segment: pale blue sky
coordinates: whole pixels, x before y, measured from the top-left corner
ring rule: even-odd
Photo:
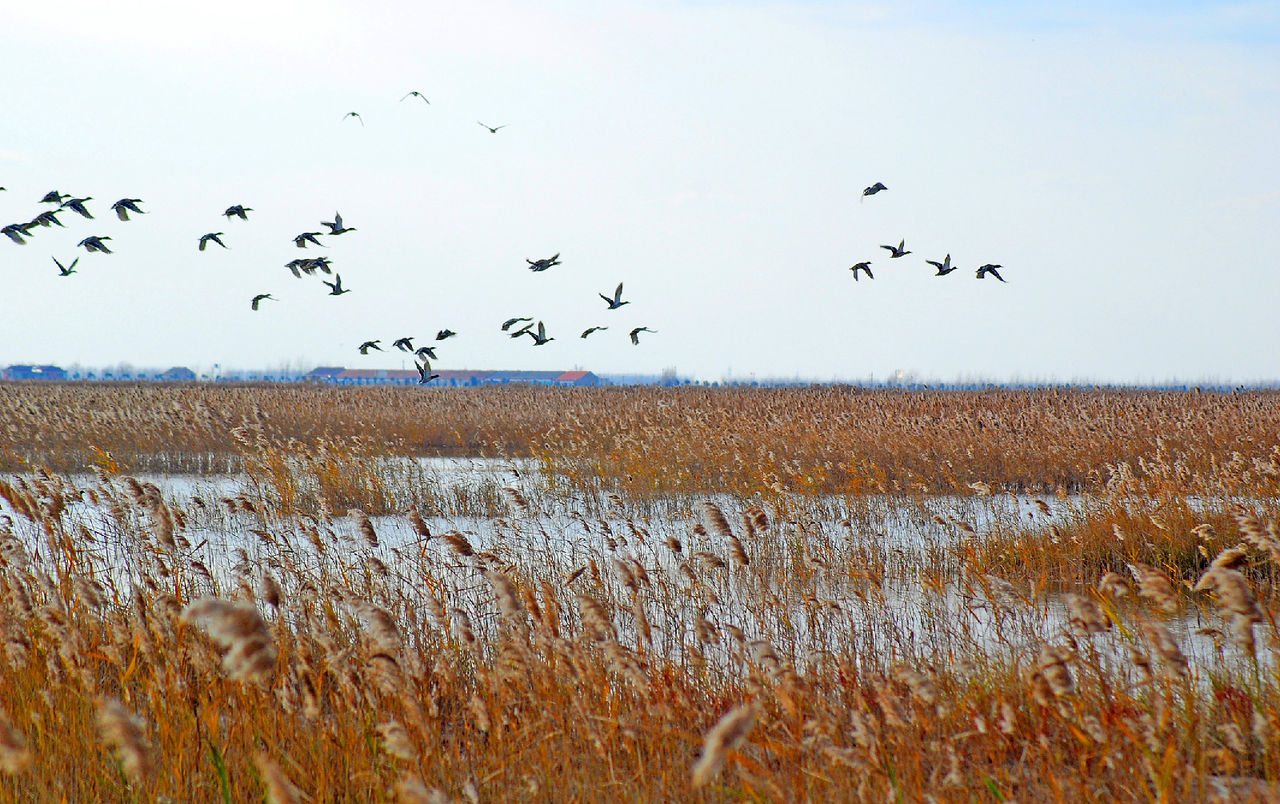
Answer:
[[[1280,293],[1280,4],[1123,4],[905,3],[467,3],[229,2],[192,9],[173,3],[66,1],[55,14],[20,6],[0,36],[8,98],[0,138],[0,223],[30,220],[48,189],[93,196],[94,222],[63,213],[66,231],[39,230],[25,247],[0,240],[0,362],[273,367],[283,362],[397,368],[400,356],[359,357],[356,343],[453,329],[463,334],[442,346],[438,368],[586,368],[603,372],[655,372],[673,365],[684,375],[880,379],[899,369],[938,379],[969,377],[1122,381],[1280,379],[1276,301]],[[337,210],[359,231],[325,242],[351,294],[331,299],[317,279],[294,280],[282,264],[302,255],[289,241]],[[541,317],[556,340],[544,347],[503,337],[496,325],[516,314]],[[143,198],[148,215],[120,224],[107,207],[122,196]],[[112,235],[115,255],[87,255],[74,244],[88,234]],[[631,304],[611,313],[597,296],[622,281]],[[940,280],[924,262],[949,253],[962,270]],[[523,261],[559,251],[564,265],[533,275]],[[230,250],[196,251],[199,235],[222,230]],[[974,280],[974,268],[1000,262],[1008,284]],[[914,254],[891,263],[879,245],[904,238]],[[853,282],[848,266],[869,258],[877,279]],[[59,279],[51,255],[66,262],[81,254],[78,275]],[[219,215],[233,202],[256,209],[248,223]],[[660,331],[633,348],[625,331],[642,324]],[[252,314],[247,300],[264,291],[281,299]],[[891,189],[860,202],[860,189],[878,180]],[[611,326],[584,343],[577,333],[597,323]],[[432,105],[399,97],[421,89]],[[509,127],[491,136],[476,121]]]

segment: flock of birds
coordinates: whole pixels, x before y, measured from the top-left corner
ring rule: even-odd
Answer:
[[[946,276],[959,268],[951,264],[951,256],[948,252],[943,261],[925,260],[926,263],[936,268],[935,276]],[[998,270],[1004,265],[987,263],[979,267],[976,272],[976,279],[984,279],[988,274],[1005,283]],[[889,244],[879,246],[890,252],[889,259],[896,259],[913,253],[905,248],[905,239],[901,239],[897,246]],[[851,268],[854,280],[858,280],[860,271],[865,273],[869,279],[875,279],[871,269],[871,260],[856,262]],[[873,196],[888,189],[882,182],[877,182],[863,189],[862,198]]]

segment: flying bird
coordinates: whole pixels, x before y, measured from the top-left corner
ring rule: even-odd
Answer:
[[[430,365],[428,361],[424,359],[420,365],[415,360],[415,366],[419,374],[419,384],[425,385],[440,376],[437,374],[432,374]]]
[[[258,311],[260,302],[268,299],[275,300],[274,297],[269,294],[258,294],[253,297],[251,303],[251,309],[254,311]]]
[[[338,296],[350,292],[350,290],[342,287],[342,282],[340,274],[335,274],[335,281],[331,283],[322,279],[323,284],[324,284],[332,289],[328,295]]]
[[[116,213],[117,217],[122,221],[130,221],[129,213],[147,214],[136,205],[143,202],[141,199],[122,198],[113,204],[112,208]]]
[[[936,276],[944,276],[957,269],[957,267],[951,265],[951,260],[949,252],[942,263],[932,260],[926,260],[927,263],[936,267],[937,271]]]
[[[333,235],[339,235],[351,231],[356,231],[355,228],[344,227],[341,215],[335,211],[334,222],[321,222],[323,226],[329,227],[330,231],[326,234]]]
[[[517,338],[527,333],[532,334],[531,331],[533,327],[533,323],[528,323],[511,333],[509,337],[513,338]],[[532,321],[532,319],[523,319],[525,320]]]
[[[427,358],[434,360],[438,358],[435,352],[435,347],[427,346],[422,346],[413,352],[419,358],[425,361]]]
[[[378,344],[380,343],[380,339],[378,340],[372,340],[363,342],[358,348],[359,352],[363,355],[367,355],[370,349],[379,351],[383,351]]]
[[[254,210],[239,204],[235,204],[227,208],[222,214],[229,219],[233,217],[238,217],[243,220],[247,220],[247,213]]]
[[[609,328],[606,326],[593,326],[588,328],[581,333],[580,338],[584,339],[593,333],[597,331],[607,330]]]
[[[1002,278],[997,269],[1004,266],[997,264],[985,264],[978,268],[976,276],[979,279],[983,279],[989,273],[1002,282],[1007,281]]]
[[[536,332],[530,330],[526,330],[529,335],[534,339],[534,345],[539,347],[556,338],[546,336],[544,323],[539,320]]]
[[[402,102],[410,97],[416,97],[420,99],[425,103],[430,105],[430,101],[421,93],[415,90],[409,92],[401,98],[401,102]]]
[[[501,330],[505,332],[509,330],[512,325],[520,322],[533,321],[533,319],[528,317],[517,317],[506,320],[501,326]]]
[[[40,203],[49,203],[62,204],[64,199],[70,198],[70,196],[62,194],[55,190],[45,194],[40,201]]]
[[[352,111],[345,114],[342,119],[345,120],[346,118],[353,117],[357,119],[364,128],[363,117],[357,112]]]
[[[616,289],[612,298],[603,294],[598,294],[601,298],[605,300],[608,305],[609,310],[617,309],[626,304],[631,303],[628,301],[622,301],[621,298],[623,287],[623,283],[620,282]]]
[[[871,271],[870,267],[871,263],[867,261],[855,263],[850,269],[853,273],[853,277],[857,282],[859,270],[864,271],[870,279],[874,279],[874,276]]]
[[[561,264],[559,260],[560,253],[557,253],[549,258],[534,260],[526,259],[531,271],[536,272],[544,271],[557,265]]]
[[[436,341],[441,341],[457,335],[457,333],[453,331],[446,328],[439,331],[436,336]]]
[[[646,332],[654,333],[658,332],[647,327],[638,327],[630,331],[630,338],[633,345],[639,345],[639,332]]]
[[[405,352],[413,352],[412,337],[407,336],[398,339],[393,342],[393,346]]]
[[[490,133],[495,134],[501,129],[507,127],[507,124],[500,125],[496,127],[490,126],[489,125],[479,121],[477,121],[479,125],[487,129]]]
[[[69,197],[61,202],[61,206],[72,209],[75,212],[86,218],[91,219],[94,217],[83,204],[86,202],[93,199],[92,197],[76,198]]]
[[[293,238],[294,245],[299,248],[305,248],[308,242],[312,243],[317,246],[324,247],[316,238],[322,232],[304,232]]]
[[[198,247],[200,251],[205,251],[208,243],[212,241],[225,249],[227,246],[220,240],[221,232],[214,233],[208,233],[200,237]]]
[[[876,182],[876,183],[864,189],[862,195],[864,197],[871,196],[888,189],[882,182]]]
[[[113,238],[107,236],[91,236],[83,239],[77,245],[84,248],[89,252],[114,253],[102,242]]]
[[[30,223],[44,227],[48,227],[52,225],[65,228],[65,225],[56,217],[62,210],[45,210],[36,216]]]
[[[30,236],[28,227],[32,227],[32,224],[10,224],[0,228],[0,232],[11,239],[15,243],[23,246],[26,242],[25,237]]]
[[[55,257],[52,258],[59,269],[59,276],[65,277],[76,273],[75,269],[79,259],[78,255],[70,264],[65,266]]]
[[[905,238],[896,247],[891,245],[881,245],[880,247],[891,252],[890,259],[899,258],[912,252],[908,250],[905,250]]]

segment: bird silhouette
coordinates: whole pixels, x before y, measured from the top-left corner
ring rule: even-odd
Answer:
[[[951,265],[951,258],[949,252],[942,263],[932,260],[926,260],[926,263],[936,267],[937,271],[936,276],[944,276],[957,269],[957,267]]]
[[[77,245],[84,248],[89,252],[100,252],[109,254],[114,252],[102,242],[113,238],[106,236],[91,236],[83,239]]]
[[[364,341],[358,348],[360,354],[367,355],[370,349],[378,351],[383,351],[379,345],[380,339],[376,340]]]
[[[419,384],[424,385],[439,377],[439,374],[432,374],[430,364],[425,358],[420,365],[415,360],[415,366],[419,374]]]
[[[219,239],[223,232],[218,232],[214,233],[208,233],[200,237],[198,247],[200,251],[205,251],[209,242],[213,242],[224,248],[228,247]]]
[[[495,134],[501,129],[507,127],[507,124],[500,125],[496,127],[490,126],[489,125],[479,121],[477,121],[479,125],[487,129],[491,134]]]
[[[345,120],[346,118],[353,117],[357,119],[364,128],[363,117],[357,112],[352,111],[345,114],[342,119]]]
[[[294,245],[299,248],[306,248],[308,241],[316,246],[325,247],[315,238],[323,233],[319,232],[304,232],[293,238]]]
[[[436,341],[441,341],[457,335],[457,333],[447,328],[439,331],[436,336]]]
[[[584,339],[593,333],[597,331],[607,330],[609,328],[606,326],[593,326],[588,328],[581,333],[580,338]]]
[[[881,182],[876,182],[876,183],[865,188],[862,193],[863,198],[874,195],[880,192],[889,189]]]
[[[233,217],[238,217],[243,220],[247,220],[247,213],[254,210],[239,204],[235,204],[227,208],[222,214],[229,219]]]
[[[406,336],[393,341],[393,347],[397,348],[405,352],[413,353],[412,337]]]
[[[560,253],[557,253],[549,258],[534,260],[526,259],[531,271],[536,272],[541,272],[557,265],[561,264],[559,260]]]
[[[505,332],[509,330],[512,325],[520,322],[533,321],[533,319],[529,317],[517,317],[506,320],[501,326],[501,330]]]
[[[989,273],[1002,282],[1007,281],[1002,278],[997,269],[1004,266],[997,264],[985,264],[977,269],[976,278],[983,279]]]
[[[75,269],[79,259],[78,255],[70,264],[65,266],[55,257],[52,258],[59,270],[59,276],[65,277],[76,273]]]
[[[864,271],[870,279],[874,279],[874,276],[871,271],[870,267],[871,263],[867,261],[855,263],[850,269],[853,273],[853,277],[857,282],[859,270]]]
[[[29,228],[32,228],[32,224],[10,224],[0,228],[0,232],[19,245],[25,245],[26,241],[25,237],[30,237]]]
[[[416,97],[420,99],[425,103],[430,105],[430,101],[421,93],[415,90],[407,93],[401,98],[401,102],[402,102],[410,97]]]
[[[70,198],[70,196],[62,194],[55,190],[45,194],[40,201],[40,203],[53,203],[61,205],[64,199]]]
[[[603,294],[598,294],[601,298],[605,300],[608,305],[608,309],[612,310],[620,308],[622,305],[629,304],[629,301],[622,301],[621,298],[623,287],[623,283],[620,282],[616,289],[612,298]]]
[[[513,338],[517,338],[527,333],[532,334],[531,331],[533,327],[533,323],[527,323],[522,327],[512,332],[509,337]],[[532,319],[523,319],[525,320],[532,321]]]
[[[630,335],[630,339],[633,345],[639,345],[639,332],[646,332],[654,333],[658,332],[647,327],[638,327],[631,330],[629,334]]]
[[[537,324],[536,332],[532,330],[525,330],[533,339],[535,346],[541,346],[556,338],[546,336],[544,323],[540,320]]]
[[[905,238],[896,247],[891,245],[881,245],[880,247],[891,252],[890,259],[899,258],[912,252],[908,250],[905,250]]]
[[[269,294],[258,294],[253,297],[251,303],[251,309],[254,311],[258,311],[260,302],[268,299],[275,300],[275,298]]]
[[[62,210],[45,210],[38,214],[30,223],[44,227],[48,227],[52,225],[65,228],[65,225],[56,217]]]
[[[335,281],[331,283],[325,280],[321,280],[325,285],[331,288],[329,295],[339,296],[345,293],[349,293],[351,289],[343,288],[340,274],[335,274]]]
[[[62,207],[70,208],[71,210],[88,219],[93,219],[93,216],[85,206],[85,202],[93,200],[93,197],[75,198],[68,197],[61,202]]]
[[[130,221],[129,213],[147,214],[136,205],[143,202],[141,199],[122,198],[113,204],[112,208],[116,213],[117,217],[122,221]]]
[[[344,227],[341,215],[335,211],[334,222],[321,222],[322,225],[327,227],[331,230],[326,234],[333,235],[339,235],[351,231],[356,231],[355,228]]]
[[[418,358],[425,360],[429,358],[433,360],[438,358],[435,352],[435,347],[427,346],[422,346],[413,352]]]

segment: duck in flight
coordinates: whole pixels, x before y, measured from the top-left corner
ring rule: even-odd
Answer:
[[[413,353],[412,337],[406,336],[393,341],[393,347],[397,348],[405,352]]]
[[[616,289],[612,298],[603,294],[598,294],[608,305],[609,310],[619,309],[622,305],[629,304],[629,301],[622,301],[621,298],[623,287],[623,283],[620,282]]]
[[[65,266],[55,257],[52,258],[59,269],[59,276],[65,277],[76,273],[75,269],[79,259],[78,255],[70,264]]]
[[[447,328],[439,331],[436,336],[436,341],[441,341],[457,335],[457,333]]]
[[[432,374],[430,364],[425,358],[420,365],[415,360],[415,366],[419,374],[419,384],[423,386],[440,376],[437,374]]]
[[[944,276],[957,269],[957,266],[952,266],[949,252],[942,263],[932,260],[926,260],[926,263],[936,267],[937,271],[936,276]]]
[[[545,327],[542,321],[538,321],[536,333],[530,329],[523,330],[522,333],[527,332],[534,340],[534,345],[539,347],[556,338],[546,336],[545,331]]]
[[[315,238],[323,233],[319,232],[304,232],[293,238],[294,245],[299,248],[306,248],[308,242],[321,247],[325,247]]]
[[[267,299],[274,300],[276,299],[269,294],[258,294],[253,297],[251,303],[251,309],[254,311],[258,311],[260,302]]]
[[[105,245],[103,241],[113,239],[109,236],[91,236],[83,239],[77,245],[84,248],[89,252],[100,252],[109,254],[114,252]]]
[[[383,351],[379,345],[380,339],[376,340],[371,340],[363,342],[358,348],[360,354],[367,355],[370,349],[378,351]]]
[[[586,339],[588,336],[597,331],[607,330],[609,328],[606,326],[592,326],[583,331],[580,336],[582,339]]]
[[[335,281],[331,283],[322,279],[323,284],[324,284],[332,289],[328,295],[338,296],[350,292],[350,290],[342,287],[342,283],[340,274],[335,274]]]
[[[88,210],[85,206],[85,202],[93,199],[92,197],[76,198],[69,197],[61,202],[61,206],[67,208],[88,219],[93,219],[93,215]]]
[[[420,92],[415,90],[407,93],[401,98],[401,102],[402,102],[410,97],[416,97],[420,99],[426,104],[430,105],[430,101]]]
[[[43,196],[40,203],[53,203],[61,205],[64,199],[70,198],[70,196],[62,194],[55,190],[54,191],[50,191]]]
[[[238,217],[243,220],[247,220],[247,213],[254,210],[239,204],[228,207],[222,214],[229,219],[233,217]]]
[[[534,320],[529,317],[516,317],[506,320],[501,326],[501,330],[506,333],[510,328],[513,325],[520,322],[530,322]]]
[[[870,267],[871,263],[867,261],[855,263],[850,269],[853,273],[853,277],[857,282],[859,270],[864,271],[870,279],[874,279],[874,276],[871,271]]]
[[[200,237],[198,247],[200,251],[205,251],[209,242],[213,242],[224,248],[228,247],[220,240],[221,232],[214,233],[208,233]]]
[[[10,224],[0,228],[0,232],[11,239],[15,243],[19,245],[25,245],[26,241],[25,238],[30,236],[29,229],[33,227],[32,223],[26,224]]]
[[[479,121],[477,121],[479,125],[487,129],[491,134],[495,134],[501,129],[507,127],[507,124],[505,124],[494,127]]]
[[[876,183],[865,188],[862,193],[863,197],[871,196],[888,189],[882,182],[877,181]]]
[[[896,247],[892,245],[881,245],[880,247],[891,252],[890,259],[899,258],[913,252],[905,249],[905,238]]]
[[[363,118],[358,112],[352,111],[345,114],[342,119],[344,120],[348,118],[353,117],[357,119],[364,128]]]
[[[997,269],[1004,266],[997,264],[985,264],[978,268],[977,271],[976,278],[983,279],[989,273],[1002,282],[1007,281],[1002,278]]]
[[[533,327],[533,323],[528,323],[511,333],[509,337],[513,338],[517,338],[527,333],[532,334],[531,331]],[[532,319],[522,319],[528,321],[532,322]]]
[[[351,231],[355,231],[358,229],[345,227],[343,223],[341,215],[335,211],[334,222],[327,222],[321,221],[322,225],[327,227],[331,230],[327,233],[330,235],[339,235]]]
[[[530,260],[526,257],[526,261],[529,265],[530,270],[534,272],[541,272],[553,267],[561,264],[559,260],[560,253],[557,253],[549,258],[534,260]]]
[[[38,214],[30,223],[44,227],[48,227],[52,225],[65,228],[65,225],[56,217],[62,210],[45,210]]]
[[[132,198],[122,198],[113,204],[112,208],[116,213],[120,221],[130,221],[129,213],[147,214],[136,205],[143,202],[141,199]]]
[[[419,358],[423,360],[431,359],[434,360],[438,358],[435,352],[435,347],[427,346],[422,346],[413,352]]]
[[[630,339],[633,345],[639,345],[639,332],[645,332],[655,333],[658,331],[645,327],[637,327],[630,331]]]

